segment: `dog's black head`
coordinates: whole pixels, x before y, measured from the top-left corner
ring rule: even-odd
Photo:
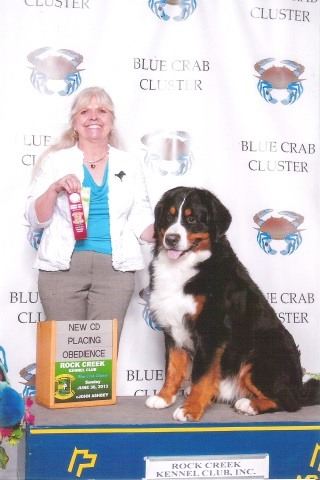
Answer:
[[[228,229],[231,222],[231,215],[225,206],[212,193],[205,189],[185,187],[176,187],[164,193],[155,208],[155,227],[156,251],[158,251],[163,247],[167,250],[169,258],[176,259],[185,254],[192,251],[207,250],[211,251],[213,244],[218,242]]]

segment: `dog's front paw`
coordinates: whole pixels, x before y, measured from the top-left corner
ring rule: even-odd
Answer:
[[[235,410],[239,413],[246,415],[257,415],[257,412],[252,408],[250,400],[247,398],[243,398],[238,400],[237,400],[234,406]]]
[[[174,403],[176,399],[176,396],[172,397],[172,398],[171,402],[167,402],[165,399],[160,396],[156,395],[152,396],[150,396],[146,401],[146,406],[150,408],[159,409],[163,409],[168,407]]]
[[[174,411],[173,416],[174,419],[179,421],[184,422],[188,421],[188,416],[187,418],[185,410],[181,407],[179,407]]]
[[[198,406],[196,406],[193,408],[186,403],[182,406],[177,408],[174,412],[173,417],[174,419],[182,422],[191,421],[199,421],[203,414],[203,409]]]

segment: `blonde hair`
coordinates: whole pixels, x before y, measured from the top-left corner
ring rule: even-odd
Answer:
[[[33,168],[32,175],[33,180],[41,167],[43,161],[49,153],[73,147],[78,142],[79,138],[78,134],[73,127],[76,114],[80,111],[88,106],[92,97],[96,97],[99,107],[103,106],[112,113],[114,123],[115,125],[115,115],[113,102],[110,96],[103,88],[97,87],[88,87],[80,92],[75,98],[71,106],[69,117],[69,123],[67,127],[56,142],[43,152],[38,158]],[[113,128],[109,136],[108,143],[115,148],[120,148],[120,141],[118,133],[114,125]]]

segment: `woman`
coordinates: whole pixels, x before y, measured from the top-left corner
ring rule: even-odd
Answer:
[[[92,87],[84,90],[74,99],[70,115],[70,125],[58,142],[47,150],[35,166],[26,208],[26,217],[32,228],[44,228],[34,267],[39,269],[38,288],[46,319],[62,320],[105,319],[118,318],[118,337],[134,287],[134,271],[144,267],[139,241],[153,242],[153,217],[141,167],[129,154],[119,150],[115,124],[114,106],[108,94],[102,88]],[[71,193],[80,193],[82,186],[90,187],[90,205],[86,240],[75,240],[71,220],[68,198]]]

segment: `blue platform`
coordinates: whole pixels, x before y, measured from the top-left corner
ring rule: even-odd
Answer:
[[[205,414],[201,422],[193,423],[182,423],[172,420],[173,407],[163,410],[151,410],[144,406],[145,397],[119,397],[115,405],[99,407],[88,407],[58,410],[52,410],[36,405],[31,409],[36,417],[36,424],[27,428],[22,454],[23,465],[20,470],[20,477],[26,480],[119,479],[144,479],[146,470],[146,457],[199,457],[217,455],[224,456],[233,455],[238,456],[252,454],[269,454],[269,479],[320,478],[320,407],[307,407],[295,413],[279,412],[252,417],[238,415],[227,405],[212,405]],[[221,475],[212,477],[204,476],[198,478],[235,478],[226,470]],[[183,471],[174,473],[179,477],[166,476],[158,478],[187,478],[189,474]],[[245,478],[259,478],[252,475]]]

